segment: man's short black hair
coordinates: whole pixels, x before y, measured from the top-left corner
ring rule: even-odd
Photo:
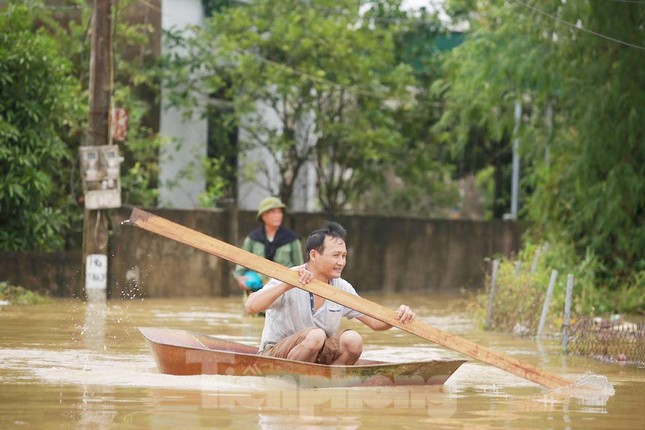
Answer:
[[[326,226],[311,233],[308,238],[306,244],[306,261],[309,260],[310,251],[315,249],[318,252],[322,254],[324,250],[324,245],[325,237],[337,238],[345,241],[347,232],[338,222],[326,221]]]

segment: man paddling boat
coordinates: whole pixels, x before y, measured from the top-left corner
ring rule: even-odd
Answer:
[[[343,305],[373,316],[380,320],[425,339],[528,380],[549,388],[558,388],[573,385],[573,382],[568,379],[543,370],[505,354],[497,352],[462,337],[445,332],[421,321],[415,320],[409,309],[402,313],[401,309],[394,311],[353,294],[329,287],[329,283],[313,278],[313,272],[307,273],[301,270],[295,271],[216,239],[137,208],[133,208],[130,218],[126,223],[177,241],[238,264],[242,264],[261,273],[268,274],[290,284],[300,282],[300,288]],[[322,255],[326,254],[325,249],[317,251]],[[281,293],[271,299],[274,301]],[[271,305],[271,301],[265,308]]]
[[[342,317],[355,318],[374,330],[389,330],[391,325],[278,280],[272,279],[260,290],[249,295],[244,308],[249,313],[267,312],[259,353],[266,356],[326,364],[354,364],[359,358],[363,349],[362,337],[355,330],[348,330],[338,333]],[[300,274],[299,281],[304,285],[315,279],[327,283],[330,288],[337,288],[354,295],[358,295],[350,283],[341,278],[342,271],[346,263],[347,254],[345,229],[337,223],[329,222],[325,228],[314,231],[308,238],[306,246],[306,264],[292,268]],[[413,321],[415,314],[407,305],[401,305],[396,312],[397,320],[404,325]]]

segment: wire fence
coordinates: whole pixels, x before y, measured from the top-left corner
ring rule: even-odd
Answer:
[[[597,317],[581,317],[574,322],[570,329],[570,336],[567,351],[571,354],[589,356],[606,361],[636,364],[640,365],[645,364],[645,322],[635,323],[628,322],[619,318],[614,320]]]
[[[581,315],[572,305],[575,295],[573,274],[566,275],[566,289],[563,284],[564,277],[560,277],[560,286],[556,282],[558,272],[545,266],[539,267],[540,253],[547,249],[546,246],[537,249],[529,270],[530,259],[524,254],[523,260],[493,260],[492,273],[487,279],[487,294],[478,296],[477,309],[487,313],[485,326],[486,330],[498,330],[525,337],[561,339],[563,353],[590,357],[613,363],[645,365],[645,321],[630,322],[623,316],[617,314],[607,318]]]

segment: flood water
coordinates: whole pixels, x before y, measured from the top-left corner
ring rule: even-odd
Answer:
[[[602,363],[590,358],[560,356],[558,344],[483,332],[475,329],[461,298],[429,296],[366,297],[393,308],[402,302],[412,304],[421,320],[575,381],[589,374],[606,376],[614,389],[572,391],[548,390],[490,366],[471,361],[463,365],[442,387],[407,387],[300,389],[284,380],[249,376],[176,376],[159,374],[147,345],[136,327],[145,326],[187,329],[254,345],[258,345],[264,319],[242,315],[241,298],[131,300],[92,304],[77,300],[60,300],[41,306],[0,306],[0,428],[74,429],[176,429],[228,428],[245,429],[375,429],[410,428],[643,429],[645,421],[645,367]],[[364,336],[366,358],[388,361],[405,361],[464,357],[397,329],[374,333],[357,322],[348,321],[345,326],[355,328]]]

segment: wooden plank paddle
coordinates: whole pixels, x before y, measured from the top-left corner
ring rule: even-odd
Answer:
[[[302,289],[344,306],[348,307],[437,344],[546,387],[555,388],[574,384],[573,382],[554,374],[549,373],[529,364],[523,363],[512,357],[492,350],[461,337],[445,332],[418,320],[404,325],[397,320],[395,311],[365,299],[334,288],[318,280],[313,280],[307,285],[299,284],[299,273],[281,265],[209,236],[134,207],[129,220],[126,223],[166,237],[243,266]]]

